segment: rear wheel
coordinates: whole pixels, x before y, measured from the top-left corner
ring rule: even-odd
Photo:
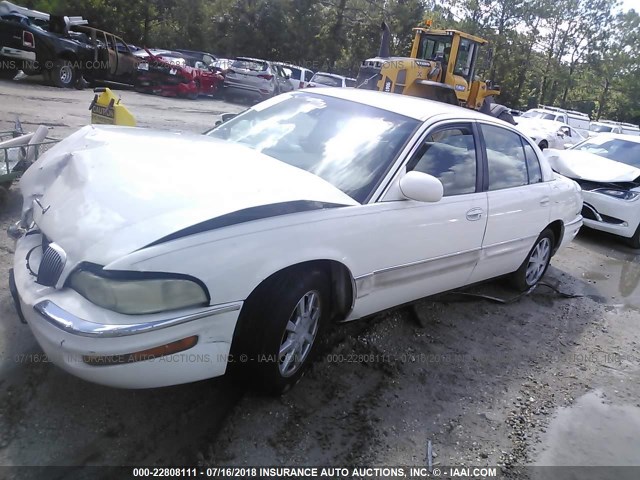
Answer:
[[[318,341],[329,316],[330,306],[329,282],[326,274],[321,270],[290,269],[267,280],[257,288],[245,302],[234,335],[232,347],[233,373],[249,381],[248,385],[258,385],[261,390],[273,394],[280,394],[285,392],[299,380],[304,373],[315,353]]]
[[[540,235],[525,260],[517,271],[512,274],[512,278],[515,286],[519,291],[527,291],[536,285],[542,278],[546,272],[550,263],[551,258],[555,241],[554,233],[549,229],[545,229]]]
[[[70,61],[64,60],[57,60],[55,63],[51,71],[51,79],[54,86],[61,88],[71,88],[75,84],[77,73]]]

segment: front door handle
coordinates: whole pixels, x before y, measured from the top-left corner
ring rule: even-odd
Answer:
[[[484,212],[481,208],[473,208],[466,212],[466,219],[470,221],[476,221],[481,219]]]

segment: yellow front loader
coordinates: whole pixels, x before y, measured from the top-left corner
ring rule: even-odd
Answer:
[[[389,41],[390,33],[386,23],[382,23],[382,39],[379,53],[377,57],[364,60],[361,64],[357,80],[357,87],[420,97],[471,108],[515,124],[508,108],[494,102],[494,97],[500,94],[500,88],[493,85],[491,81],[481,81],[476,74],[476,66],[480,46],[487,44],[487,40],[456,30],[436,30],[430,28],[431,24],[428,20],[426,27],[414,28],[415,35],[410,57],[391,57],[389,51]]]

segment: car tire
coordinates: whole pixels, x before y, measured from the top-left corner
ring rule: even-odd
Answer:
[[[14,78],[18,72],[18,70],[14,68],[9,68],[3,69],[5,68],[0,68],[0,79],[5,79],[10,80]]]
[[[548,142],[546,140],[542,140],[539,144],[538,147],[539,145],[540,150],[544,150],[544,149],[548,148]]]
[[[555,242],[555,236],[552,230],[546,228],[539,236],[522,264],[518,270],[512,274],[513,284],[518,291],[524,292],[530,290],[539,282],[546,272],[549,266]]]
[[[70,62],[66,60],[59,60],[55,62],[51,72],[51,80],[53,85],[59,88],[70,88],[74,86],[76,82],[77,73]]]
[[[195,83],[196,83],[197,90],[194,92],[189,92],[186,96],[188,99],[193,100],[197,100],[199,97],[200,84],[196,81]]]
[[[244,303],[234,335],[232,344],[231,373],[247,385],[255,387],[267,394],[278,395],[285,392],[298,382],[309,365],[317,349],[318,341],[330,315],[330,299],[329,280],[326,273],[319,269],[310,269],[293,268],[271,277],[261,284]]]
[[[7,187],[4,183],[3,185],[0,185],[0,206],[4,206],[7,202],[9,197],[9,193],[10,183]]]

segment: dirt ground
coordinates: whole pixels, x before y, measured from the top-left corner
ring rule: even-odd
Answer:
[[[562,292],[581,296],[568,299],[545,285],[507,305],[453,294],[423,300],[414,306],[387,312],[367,320],[334,327],[317,362],[294,389],[280,398],[267,398],[234,386],[225,378],[168,388],[131,391],[100,387],[75,378],[47,363],[27,326],[20,323],[15,313],[6,282],[14,248],[4,231],[19,216],[20,194],[14,186],[9,203],[0,210],[0,465],[249,465],[326,465],[427,466],[427,444],[432,444],[434,467],[497,466],[502,475],[514,478],[564,478],[559,470],[550,473],[539,465],[640,465],[640,257],[613,237],[584,229],[570,246],[555,257],[544,281]],[[42,123],[52,127],[51,135],[60,138],[88,122],[93,93],[0,81],[0,130],[10,129],[17,114],[26,129]],[[203,132],[221,112],[242,110],[246,106],[205,99],[195,101],[161,98],[121,90],[122,98],[143,126]],[[513,294],[503,279],[472,288],[471,292],[511,299]],[[594,468],[580,478],[626,478],[627,470],[610,474]]]

